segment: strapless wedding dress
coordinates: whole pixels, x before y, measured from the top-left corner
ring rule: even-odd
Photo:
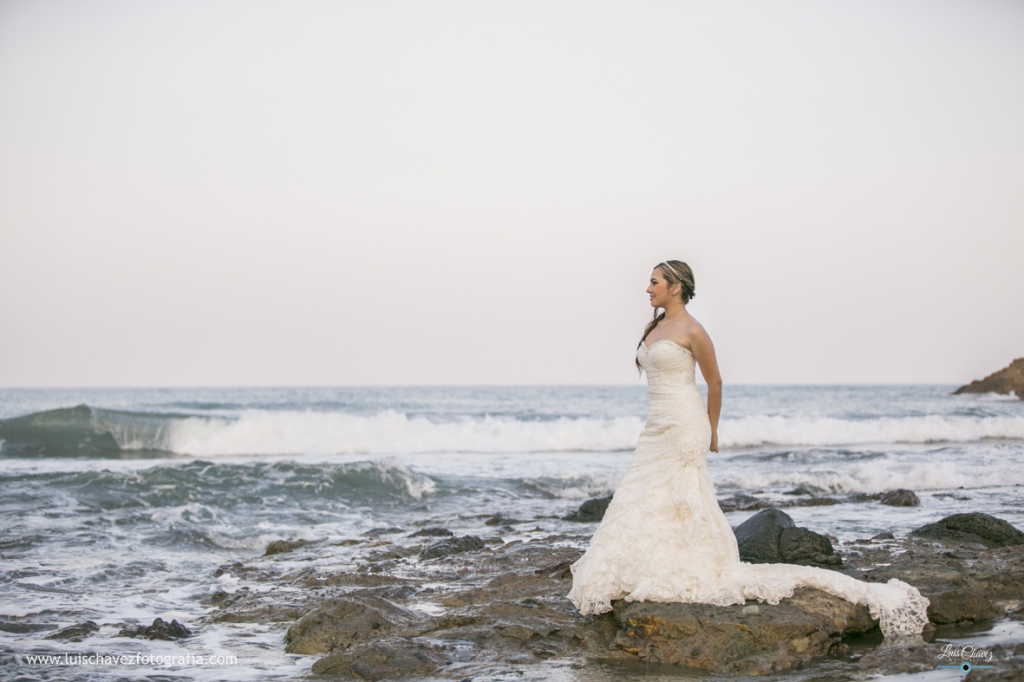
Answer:
[[[786,564],[749,564],[740,561],[737,541],[718,503],[706,469],[706,456],[710,445],[711,429],[705,404],[695,384],[695,360],[690,350],[664,339],[648,348],[641,343],[637,356],[649,380],[648,416],[629,467],[583,557],[572,565],[573,585],[568,597],[583,615],[610,611],[612,600],[699,603],[727,606],[755,599],[773,604],[792,595],[797,587],[814,587],[868,608],[886,636],[909,636],[920,634],[927,621],[928,600],[915,588],[894,578],[887,583],[866,583],[828,569]]]

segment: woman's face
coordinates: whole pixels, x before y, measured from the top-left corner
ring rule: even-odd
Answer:
[[[673,295],[677,295],[678,291],[674,292],[673,290],[678,288],[678,284],[670,288],[662,273],[661,268],[655,268],[650,277],[650,284],[646,291],[650,297],[651,306],[664,308],[666,304],[673,298]]]

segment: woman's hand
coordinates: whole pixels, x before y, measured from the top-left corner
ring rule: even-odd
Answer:
[[[719,452],[718,443],[718,437],[717,432],[713,432],[711,440],[710,449],[713,452]]]

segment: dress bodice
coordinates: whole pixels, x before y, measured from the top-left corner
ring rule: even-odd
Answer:
[[[665,338],[652,344],[650,348],[641,343],[636,355],[648,378],[648,413],[644,433],[649,436],[660,435],[669,430],[674,432],[672,440],[679,448],[678,452],[689,459],[703,459],[710,444],[711,430],[704,401],[697,388],[695,379],[696,361],[691,351]]]
[[[695,385],[695,359],[691,351],[668,339],[662,339],[651,344],[650,348],[641,343],[637,353],[638,359],[648,377],[649,386],[662,385],[678,388],[690,384]]]

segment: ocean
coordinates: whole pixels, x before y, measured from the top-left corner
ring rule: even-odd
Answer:
[[[238,680],[293,679],[306,674],[315,657],[285,654],[281,623],[208,623],[187,641],[151,641],[115,637],[123,623],[150,624],[156,617],[188,623],[207,613],[202,596],[261,586],[216,568],[262,555],[269,542],[282,539],[323,540],[323,556],[304,559],[303,568],[325,571],[353,565],[352,541],[375,529],[442,525],[460,534],[486,534],[486,518],[528,519],[503,536],[505,542],[562,533],[583,547],[596,525],[562,520],[584,500],[610,494],[624,472],[645,417],[646,388],[640,385],[579,387],[437,387],[124,389],[0,389],[0,679],[153,679]],[[1024,402],[1011,396],[950,394],[955,387],[942,385],[879,386],[726,386],[718,452],[710,454],[707,466],[731,525],[737,525],[764,505],[782,505],[798,524],[845,542],[889,531],[899,535],[953,513],[980,510],[1024,527]],[[27,664],[27,656],[126,653],[215,655],[224,664],[107,666]],[[58,628],[88,620],[101,625],[99,633],[78,643],[45,639]],[[894,508],[879,504],[878,493],[898,488],[915,490],[921,506]],[[798,504],[816,498],[829,498],[830,504]]]

